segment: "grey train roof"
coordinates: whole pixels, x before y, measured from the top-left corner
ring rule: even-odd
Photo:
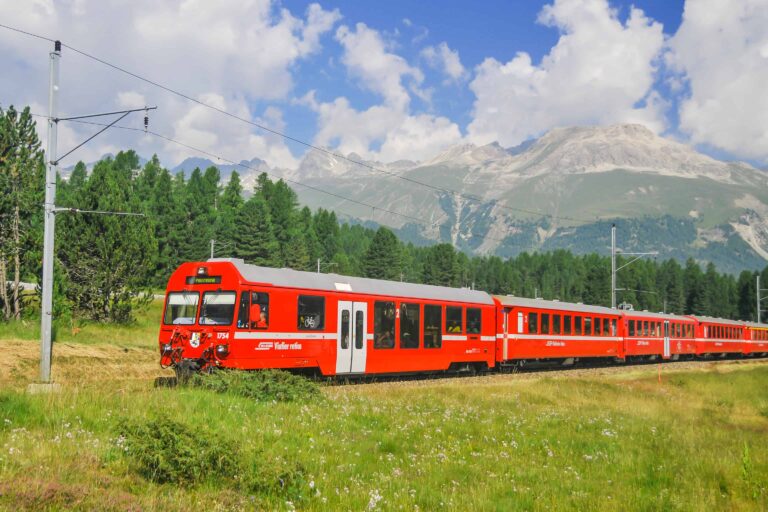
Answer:
[[[409,298],[472,303],[490,305],[494,304],[490,295],[483,291],[382,280],[348,276],[300,271],[284,268],[263,267],[244,263],[243,259],[216,258],[207,260],[211,262],[231,262],[246,281],[257,283],[267,283],[275,286],[300,288],[321,291],[348,292]]]
[[[746,322],[746,320],[743,324],[751,328],[755,328],[768,329],[768,324],[751,322]]]
[[[745,325],[745,322],[741,321],[717,318],[705,316],[691,315],[700,322],[713,323],[723,324],[736,326],[741,327]]]
[[[692,321],[692,318],[689,316],[661,313],[654,313],[646,311],[626,310],[621,311],[628,317],[649,317],[666,319],[671,320],[688,321]]]
[[[607,315],[620,315],[622,311],[610,309],[606,307],[556,301],[541,299],[536,299],[524,298],[506,295],[495,295],[495,298],[500,301],[502,305],[532,308],[542,308],[560,310],[571,312],[579,312],[600,314]]]

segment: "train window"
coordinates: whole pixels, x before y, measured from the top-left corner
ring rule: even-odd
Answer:
[[[401,303],[400,308],[400,348],[407,349],[413,349],[418,348],[419,344],[420,305],[416,304]]]
[[[529,312],[528,317],[528,332],[531,334],[538,334],[538,314],[534,312]]]
[[[461,307],[452,307],[448,306],[450,307],[446,307],[446,332],[451,333],[461,333],[463,330],[462,320],[463,312]]]
[[[541,316],[541,334],[549,334],[550,332],[550,315],[546,313],[542,313]]]
[[[642,325],[642,329],[639,333],[639,336],[643,336],[644,337],[648,335],[649,329],[648,325],[648,321],[644,321],[640,322]]]
[[[424,305],[424,348],[441,348],[442,342],[442,309],[440,306],[432,305]]]
[[[342,310],[341,321],[341,348],[345,350],[349,348],[350,321],[350,315],[349,310],[344,309],[346,310]]]
[[[298,330],[320,330],[324,328],[325,308],[325,298],[320,296],[299,295],[298,300]]]
[[[598,317],[592,318],[593,322],[592,329],[593,329],[593,333],[596,337],[597,336],[601,335],[600,331],[601,323],[601,319]]]
[[[374,349],[392,349],[395,345],[394,335],[395,331],[395,302],[383,302],[377,301],[374,305]]]
[[[592,318],[590,317],[585,317],[584,320],[584,334],[587,335],[592,335]]]
[[[466,318],[467,324],[467,334],[479,334],[481,331],[481,309],[477,308],[467,308]]]
[[[195,292],[172,292],[168,294],[164,319],[164,324],[169,325],[194,325],[197,312],[197,308],[199,301],[199,293]]]
[[[565,315],[563,318],[563,334],[570,335],[572,331],[572,319],[571,315]]]
[[[582,333],[582,317],[577,315],[574,319],[574,334],[579,335],[583,334]]]
[[[603,318],[603,328],[602,332],[604,336],[608,336],[612,335],[610,329],[611,319],[607,318]]]
[[[265,329],[268,327],[269,317],[269,294],[262,292],[242,292],[238,311],[237,328]]]
[[[355,349],[361,349],[363,348],[365,328],[364,323],[364,315],[363,311],[357,310],[355,316]]]
[[[202,305],[200,311],[199,323],[202,325],[230,325],[233,321],[236,299],[236,292],[205,292],[203,295]]]
[[[633,320],[629,320],[628,323],[628,335],[631,336],[635,336],[635,321]]]
[[[615,319],[611,319],[611,336],[616,336],[617,334],[617,320]]]
[[[552,334],[561,334],[561,316],[559,315],[553,315],[552,320]]]

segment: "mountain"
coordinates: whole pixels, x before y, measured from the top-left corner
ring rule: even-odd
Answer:
[[[515,148],[503,148],[497,143],[481,146],[463,144],[449,148],[425,162],[364,162],[364,166],[318,151],[310,151],[290,177],[352,199],[375,205],[380,209],[369,208],[300,187],[296,188],[303,203],[337,210],[342,215],[397,227],[401,235],[418,244],[442,239],[470,252],[513,255],[523,251],[568,248],[576,252],[607,251],[611,222],[619,226],[619,243],[624,250],[660,250],[661,257],[692,258],[716,263],[720,269],[733,272],[764,267],[768,258],[768,174],[744,163],[720,162],[676,141],[660,137],[639,124],[600,127],[575,127],[554,129],[540,137]],[[384,209],[400,212],[414,219],[385,213]],[[349,155],[350,160],[362,161],[358,155]],[[419,186],[414,180],[434,187]]]

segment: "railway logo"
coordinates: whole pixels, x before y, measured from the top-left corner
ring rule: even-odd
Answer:
[[[189,343],[192,348],[197,348],[200,346],[200,342],[201,336],[199,332],[197,332],[191,334]]]
[[[272,349],[281,351],[290,350],[302,350],[302,344],[297,342],[290,343],[286,342],[260,342],[254,349],[258,351],[272,350]]]
[[[566,346],[566,343],[561,341],[553,341],[551,340],[546,342],[546,346],[549,347],[562,347]]]

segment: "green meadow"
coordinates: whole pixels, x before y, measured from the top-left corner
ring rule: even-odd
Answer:
[[[7,510],[394,510],[764,510],[768,508],[768,362],[734,361],[664,366],[660,384],[657,365],[616,369],[343,385],[318,384],[314,393],[293,396],[292,401],[192,387],[155,388],[154,378],[169,375],[158,368],[153,323],[160,311],[155,304],[132,327],[114,329],[94,325],[59,333],[54,355],[54,377],[63,385],[60,393],[30,396],[24,387],[36,377],[36,341],[20,332],[0,332],[0,349],[6,366],[0,375],[0,509]],[[272,386],[291,386],[286,379]]]

